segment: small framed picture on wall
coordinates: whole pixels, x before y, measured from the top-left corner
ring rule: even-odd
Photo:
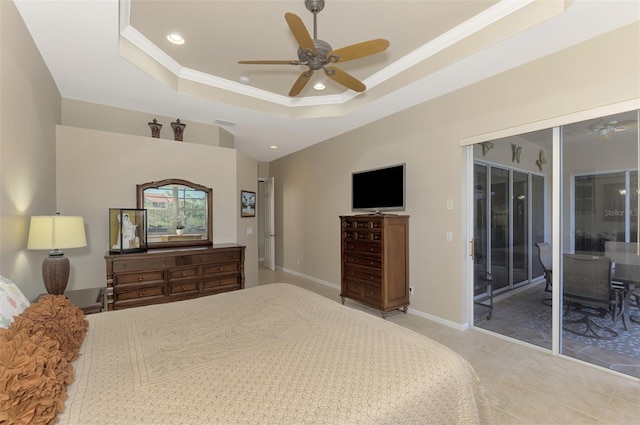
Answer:
[[[241,190],[241,217],[255,217],[256,199],[256,193],[254,192],[247,191]]]

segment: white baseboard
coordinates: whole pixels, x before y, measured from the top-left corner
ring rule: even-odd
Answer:
[[[340,285],[337,285],[331,282],[323,280],[304,274],[288,269],[278,266],[276,266],[277,269],[294,275],[299,276],[317,283],[321,284],[340,290]]]
[[[414,309],[410,307],[407,312],[428,320],[430,320],[449,327],[453,328],[457,330],[464,331],[469,329],[469,324],[468,322],[460,324],[442,318]]]
[[[428,314],[410,307],[407,312],[431,321],[462,331],[468,330],[470,326],[468,322],[466,323],[460,324]],[[340,286],[328,281],[323,280],[295,271],[278,266],[276,266],[277,269],[294,275],[299,276],[317,283],[321,284],[340,290]]]

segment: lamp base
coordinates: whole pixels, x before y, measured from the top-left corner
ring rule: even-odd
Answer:
[[[70,263],[67,257],[60,255],[50,256],[44,259],[42,266],[42,272],[45,288],[49,294],[58,295],[62,295],[66,288],[70,272]]]

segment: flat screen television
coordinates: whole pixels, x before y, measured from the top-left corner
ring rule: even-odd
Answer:
[[[352,211],[382,212],[389,211],[405,211],[405,171],[406,165],[403,163],[395,165],[352,173]]]

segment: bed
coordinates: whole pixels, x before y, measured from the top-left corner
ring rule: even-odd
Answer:
[[[60,424],[261,424],[472,424],[493,422],[492,413],[473,368],[456,353],[435,341],[375,316],[343,306],[337,302],[289,284],[272,284],[191,300],[88,315],[89,330],[73,363],[75,378],[68,387],[64,410],[58,416]]]

